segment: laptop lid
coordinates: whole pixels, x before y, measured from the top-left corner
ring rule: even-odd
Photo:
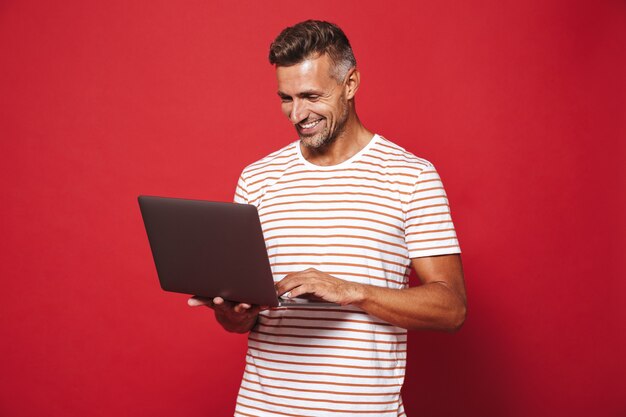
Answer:
[[[218,296],[228,300],[266,306],[279,306],[257,209],[252,205],[149,196],[139,196],[138,200],[160,283],[163,290],[212,298]]]

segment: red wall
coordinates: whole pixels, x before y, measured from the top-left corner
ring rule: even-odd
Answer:
[[[626,292],[625,277],[626,5],[623,1],[319,2],[133,1],[0,2],[0,228],[0,416],[222,416],[231,415],[243,364],[245,337],[221,332],[206,309],[188,309],[184,296],[160,291],[135,198],[139,193],[230,201],[241,168],[296,138],[280,111],[273,70],[266,60],[268,44],[283,27],[311,17],[339,22],[352,41],[363,76],[357,106],[365,125],[435,163],[446,183],[464,254],[470,308],[467,323],[458,335],[412,332],[404,399],[410,416],[626,416]]]

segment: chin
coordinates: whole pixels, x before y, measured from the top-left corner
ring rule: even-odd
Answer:
[[[301,141],[307,148],[316,149],[320,148],[324,145],[324,141],[316,140],[313,138],[300,137]]]
[[[322,133],[311,136],[300,136],[301,141],[307,148],[314,149],[319,149],[324,147],[328,145],[334,141],[335,137],[331,136],[326,132],[322,132]]]
[[[322,138],[314,136],[310,137],[306,137],[300,136],[301,141],[306,147],[314,149],[317,149],[324,146],[326,144],[327,140],[327,139],[322,137]]]

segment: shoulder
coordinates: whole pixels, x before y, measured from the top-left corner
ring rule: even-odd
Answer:
[[[433,164],[428,160],[417,156],[399,145],[378,134],[378,140],[376,144],[372,149],[372,153],[389,172],[403,175],[407,175],[417,177],[423,172],[434,170]]]
[[[262,177],[272,173],[278,172],[283,170],[297,160],[297,153],[296,146],[298,142],[295,141],[272,153],[250,164],[243,169],[241,176],[243,180],[247,181],[254,177]]]

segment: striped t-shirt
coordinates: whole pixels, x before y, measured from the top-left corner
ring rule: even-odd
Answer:
[[[275,282],[289,273],[314,268],[344,280],[397,289],[407,288],[411,258],[456,253],[460,252],[443,185],[433,165],[376,134],[365,148],[346,161],[334,166],[317,166],[303,158],[298,140],[245,168],[238,183],[234,201],[256,205],[258,210]],[[405,416],[400,394],[406,367],[406,330],[392,325],[351,306],[323,307],[277,307],[260,313],[256,326],[249,333],[245,370],[236,405],[235,416]]]

